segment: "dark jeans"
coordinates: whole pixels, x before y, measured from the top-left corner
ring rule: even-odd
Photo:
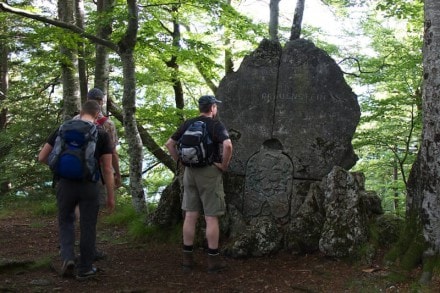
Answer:
[[[57,183],[57,199],[58,211],[59,233],[61,252],[61,256],[63,260],[75,260],[74,246],[75,240],[75,208],[78,203],[80,212],[80,261],[78,267],[79,273],[87,272],[91,270],[95,255],[96,229],[97,220],[99,208],[98,185],[92,182],[81,182],[62,179]]]

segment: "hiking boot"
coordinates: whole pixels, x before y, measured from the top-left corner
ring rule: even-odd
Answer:
[[[61,276],[64,278],[73,278],[75,274],[75,264],[73,260],[65,260],[62,265],[61,270]]]
[[[76,278],[78,281],[82,281],[93,278],[95,277],[98,271],[99,270],[95,267],[91,267],[93,268],[89,271],[82,273],[78,273],[78,276],[77,274]]]
[[[183,269],[186,271],[192,270],[194,267],[194,263],[193,252],[191,251],[183,251],[183,255],[182,264]]]
[[[226,269],[226,265],[224,261],[221,259],[220,254],[214,254],[216,255],[208,254],[208,272],[210,273],[214,273],[219,272],[225,269]]]
[[[103,260],[107,257],[107,254],[102,251],[100,251],[96,250],[95,252],[95,256],[94,260],[96,261]]]

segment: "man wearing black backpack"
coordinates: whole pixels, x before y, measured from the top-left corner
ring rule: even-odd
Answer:
[[[185,121],[165,144],[170,154],[177,163],[185,164],[184,179],[183,177],[184,193],[182,203],[182,208],[185,212],[183,228],[183,258],[182,265],[185,270],[191,270],[194,266],[193,249],[196,226],[200,211],[203,211],[206,223],[206,236],[208,244],[208,272],[217,272],[222,270],[227,266],[220,260],[219,251],[219,217],[225,213],[225,206],[222,173],[226,171],[232,156],[232,144],[228,132],[222,122],[216,119],[218,109],[217,104],[222,103],[213,96],[206,95],[199,98],[199,106],[200,116]],[[203,130],[195,131],[200,123],[195,121],[202,121],[208,133],[208,138],[198,146],[193,147],[193,152],[188,146],[192,141],[196,141],[196,133],[203,133]],[[188,161],[187,154],[192,152],[196,153],[201,152]],[[207,154],[203,155],[200,150],[205,149]],[[185,137],[186,142],[181,142]],[[205,140],[202,136],[201,141]],[[192,130],[187,132],[188,128]]]
[[[100,111],[96,120],[95,119],[95,124],[102,128],[108,133],[111,144],[113,148],[112,159],[112,164],[114,172],[114,178],[115,188],[119,188],[121,185],[121,177],[119,163],[119,156],[117,151],[118,141],[118,137],[115,125],[113,121],[109,117],[104,115],[102,108],[104,104],[105,96],[104,92],[97,87],[90,89],[87,93],[87,100],[96,101],[100,106]],[[100,208],[105,208],[107,195],[106,188],[102,182],[99,182],[100,190],[99,194],[99,198]],[[96,248],[95,255],[95,260],[101,260],[107,257],[106,253]],[[76,213],[77,218],[79,218],[79,211],[77,208]],[[79,115],[77,115],[72,118],[75,119],[80,119]]]
[[[84,171],[84,177],[80,179],[72,177],[68,179],[58,174],[57,195],[58,219],[61,254],[63,262],[60,274],[64,277],[75,277],[75,255],[74,251],[75,235],[74,223],[75,219],[75,206],[79,204],[80,214],[80,256],[77,274],[77,278],[81,280],[93,277],[97,271],[93,264],[95,257],[96,226],[99,208],[99,176],[89,176],[93,171]],[[115,206],[114,191],[114,180],[112,164],[112,155],[113,149],[107,133],[103,130],[97,129],[94,123],[100,111],[100,105],[95,101],[87,101],[82,106],[80,118],[77,122],[90,125],[91,133],[97,133],[96,141],[87,143],[94,147],[93,156],[96,161],[96,166],[100,165],[101,172],[107,189],[107,206],[112,212]],[[62,174],[69,174],[68,165],[60,166],[63,162],[62,158],[67,157],[73,160],[86,156],[76,155],[79,151],[74,149],[74,142],[69,151],[65,151],[66,145],[54,155],[59,146],[59,141],[63,131],[69,129],[63,126],[68,122],[72,130],[72,120],[66,122],[55,132],[49,137],[39,154],[38,161],[50,164],[56,175],[58,171]],[[81,141],[78,137],[75,141]],[[57,155],[60,159],[54,159]],[[83,136],[88,138],[88,134]]]

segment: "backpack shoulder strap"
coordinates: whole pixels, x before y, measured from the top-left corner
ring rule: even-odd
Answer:
[[[106,116],[105,116],[101,117],[102,118],[96,120],[96,124],[100,126],[102,126],[109,118]]]

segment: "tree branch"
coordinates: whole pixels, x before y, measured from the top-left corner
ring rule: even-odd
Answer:
[[[375,71],[364,71],[361,69],[361,65],[359,59],[354,57],[345,57],[347,58],[343,58],[340,62],[339,60],[338,65],[346,61],[350,60],[355,62],[357,66],[359,73],[359,74],[355,73],[351,73],[342,71],[344,74],[351,75],[357,77],[359,77],[361,73],[362,74],[370,74],[379,72],[382,68],[386,66],[386,63],[384,63]]]
[[[79,27],[75,25],[49,18],[33,13],[20,9],[14,8],[10,6],[3,2],[0,2],[0,11],[12,13],[26,18],[32,19],[55,26],[61,28],[66,29],[75,33],[85,38],[86,38],[95,43],[97,43],[107,47],[116,52],[118,52],[118,47],[112,42],[99,38],[94,35],[88,33]]]
[[[172,158],[158,145],[145,128],[142,127],[142,125],[138,125],[138,130],[142,140],[143,144],[156,158],[173,172],[176,172],[176,165]],[[122,110],[117,106],[111,98],[109,98],[108,103],[108,108],[109,112],[111,112],[113,116],[123,124],[124,122]]]

